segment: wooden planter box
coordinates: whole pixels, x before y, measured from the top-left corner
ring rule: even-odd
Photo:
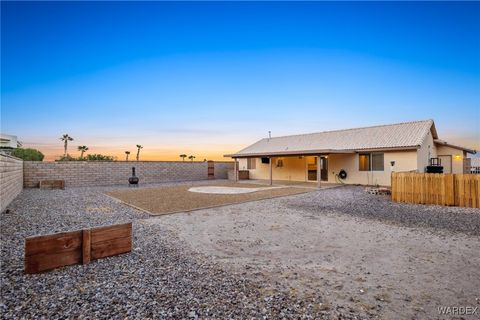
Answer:
[[[107,226],[61,233],[25,238],[25,273],[29,274],[42,272],[65,266],[77,264],[88,264],[91,260],[114,256],[119,254],[131,252],[132,248],[132,223]]]
[[[40,189],[64,189],[65,187],[65,181],[63,180],[41,180],[39,186]]]

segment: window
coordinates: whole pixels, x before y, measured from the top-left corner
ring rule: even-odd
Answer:
[[[372,171],[384,171],[384,154],[382,153],[373,153],[371,154],[372,162]]]
[[[277,167],[283,167],[283,160],[282,159],[278,159],[277,162],[276,168]]]
[[[370,154],[359,154],[359,171],[370,171]]]
[[[261,159],[261,163],[264,164],[268,164],[270,163],[270,159],[266,157],[262,157]]]
[[[382,153],[367,153],[363,154],[359,154],[359,171],[384,171],[384,154]]]
[[[247,158],[247,169],[256,169],[256,158]]]

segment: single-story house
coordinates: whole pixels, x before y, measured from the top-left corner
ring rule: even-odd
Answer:
[[[281,180],[322,183],[320,182],[390,186],[391,171],[402,172],[408,171],[426,172],[427,166],[443,166],[443,173],[463,173],[465,169],[464,160],[468,153],[475,154],[474,150],[451,144],[439,139],[433,119],[387,125],[286,136],[265,138],[233,154],[224,155],[235,160],[235,173],[239,170],[248,170],[250,179]],[[237,172],[234,179],[238,179]]]

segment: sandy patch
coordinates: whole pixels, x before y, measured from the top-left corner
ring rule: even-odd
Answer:
[[[256,192],[265,190],[269,190],[274,189],[281,188],[283,187],[261,187],[257,188],[247,187],[237,187],[217,186],[203,186],[199,187],[192,187],[187,190],[191,192],[214,194],[240,194]]]
[[[298,295],[305,295],[319,291],[323,292],[332,308],[343,306],[363,311],[368,318],[397,319],[439,319],[438,306],[478,306],[480,281],[480,241],[478,237],[445,232],[436,233],[420,228],[409,228],[332,212],[328,209],[318,213],[296,209],[288,203],[310,202],[315,193],[292,198],[284,198],[198,211],[194,214],[184,213],[149,220],[148,223],[166,225],[198,251],[225,264],[227,268],[257,276],[264,281],[266,289],[276,287],[289,288]],[[341,188],[334,192],[343,192]]]
[[[127,204],[148,212],[154,215],[157,215],[188,211],[225,205],[292,195],[301,193],[312,192],[313,189],[292,187],[261,188],[256,185],[251,185],[226,182],[228,183],[220,183],[217,187],[222,188],[226,187],[257,190],[255,192],[230,194],[217,194],[194,192],[188,190],[194,186],[190,185],[185,185],[169,187],[146,188],[132,189],[124,189],[107,192],[107,195],[111,196],[120,200]],[[208,186],[196,186],[195,187],[206,187]]]

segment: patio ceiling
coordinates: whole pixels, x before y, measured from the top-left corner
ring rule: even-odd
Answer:
[[[223,156],[227,157],[238,158],[261,157],[269,157],[280,156],[284,157],[291,156],[317,156],[320,154],[324,155],[331,154],[353,154],[356,152],[352,150],[307,150],[305,151],[284,151],[264,153],[252,153],[244,154],[246,153],[238,154],[228,154]]]

